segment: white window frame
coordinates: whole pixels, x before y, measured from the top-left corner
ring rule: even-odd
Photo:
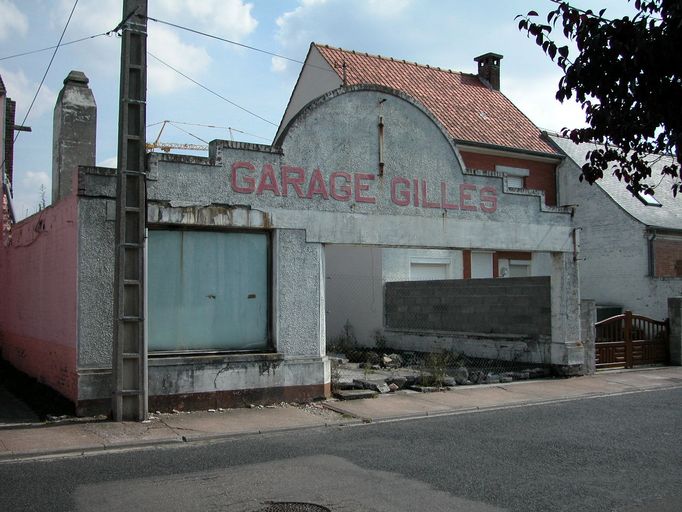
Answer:
[[[413,280],[412,269],[412,264],[433,265],[445,265],[446,269],[446,277],[451,280],[453,276],[453,263],[451,258],[435,257],[409,257],[409,281]]]
[[[504,181],[508,189],[509,188],[516,188],[525,189],[525,178],[530,175],[529,169],[513,167],[509,166],[497,165],[495,167],[495,171],[504,175]]]

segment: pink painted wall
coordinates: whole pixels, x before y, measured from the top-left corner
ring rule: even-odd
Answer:
[[[0,249],[0,348],[3,357],[20,370],[36,378],[75,402],[77,398],[77,281],[78,257],[77,195],[72,195],[11,227],[11,244],[3,240]]]

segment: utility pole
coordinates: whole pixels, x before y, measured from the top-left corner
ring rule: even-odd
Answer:
[[[146,213],[145,183],[146,175],[146,151],[145,146],[147,54],[146,49],[147,27],[147,0],[123,0],[120,90],[118,156],[116,199],[116,244],[114,308],[113,369],[114,384],[112,409],[114,421],[133,420],[142,421],[148,417],[147,348],[145,334],[144,303],[144,268]]]

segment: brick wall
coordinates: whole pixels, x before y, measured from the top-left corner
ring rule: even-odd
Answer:
[[[391,329],[504,334],[551,335],[550,277],[524,278],[391,282],[386,283],[384,289],[385,319],[386,327]]]
[[[653,243],[655,268],[655,277],[682,277],[682,240],[674,240],[656,239]]]
[[[467,168],[494,171],[496,165],[500,165],[528,169],[530,174],[525,180],[525,188],[544,191],[546,204],[552,206],[556,206],[556,164],[546,162],[542,162],[520,158],[506,157],[473,153],[462,151],[461,155]]]

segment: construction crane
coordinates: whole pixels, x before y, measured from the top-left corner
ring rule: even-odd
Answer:
[[[146,143],[147,150],[151,150],[158,149],[167,153],[174,149],[186,150],[201,151],[208,151],[208,145],[195,144],[183,143],[159,142],[158,140],[151,143]]]
[[[164,120],[147,126],[147,128],[161,124],[161,127],[155,140],[146,144],[146,150],[153,150],[158,149],[167,153],[174,149],[197,151],[208,151],[208,142],[177,125],[197,126],[214,129],[227,130],[229,134],[229,140],[234,140],[234,132],[269,141],[270,139],[234,128],[225,126],[218,126],[203,124]],[[161,142],[160,138],[167,124],[169,124],[181,131],[203,143],[204,144],[175,143],[173,142]]]
[[[200,151],[208,151],[208,145],[194,144],[184,143],[162,142],[160,140],[163,131],[167,124],[171,124],[182,131],[184,131],[189,135],[205,143],[205,141],[181,128],[176,126],[174,122],[168,120],[164,120],[157,136],[154,142],[146,143],[146,149],[149,150],[159,149],[167,153],[174,149]]]

